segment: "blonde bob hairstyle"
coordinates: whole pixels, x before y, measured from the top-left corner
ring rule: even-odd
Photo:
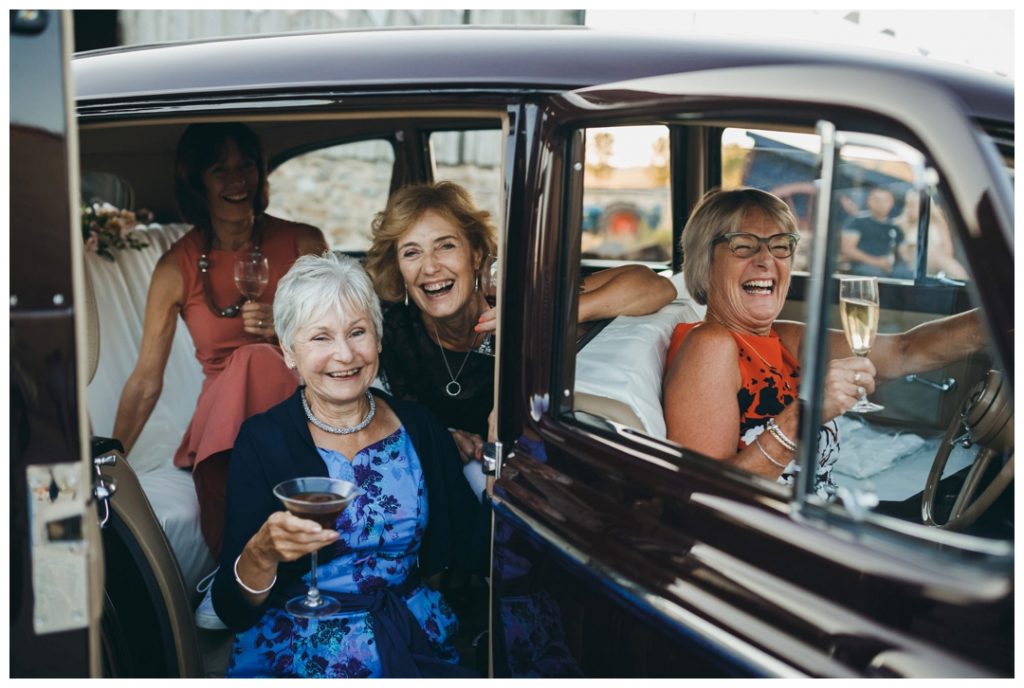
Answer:
[[[680,243],[683,257],[683,273],[687,288],[694,299],[701,305],[706,305],[715,240],[724,234],[737,231],[749,210],[760,209],[778,225],[780,232],[798,233],[795,217],[787,204],[776,196],[756,188],[742,187],[731,190],[714,189],[704,195],[693,210],[684,229]]]
[[[369,317],[379,347],[382,334],[383,319],[380,304],[366,271],[355,258],[326,251],[322,256],[306,255],[299,257],[278,284],[273,303],[274,323],[281,347],[289,356],[294,355],[294,339],[298,331],[311,322],[321,317],[332,309],[341,316],[363,314]]]
[[[436,183],[418,183],[405,186],[392,194],[384,211],[377,214],[372,224],[372,244],[367,253],[366,268],[381,299],[392,302],[402,301],[406,294],[406,287],[399,268],[396,246],[398,239],[429,211],[433,211],[461,229],[473,252],[483,257],[496,253],[496,230],[489,213],[475,206],[468,191],[456,183],[444,181]]]

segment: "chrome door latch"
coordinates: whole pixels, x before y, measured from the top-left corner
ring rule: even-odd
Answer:
[[[483,471],[486,475],[500,477],[500,470],[503,457],[503,446],[501,441],[484,443],[482,460],[483,466]]]
[[[916,382],[944,393],[954,390],[957,384],[955,378],[947,378],[940,382],[936,382],[915,374],[910,374],[905,377],[906,382]]]
[[[104,475],[100,470],[101,466],[112,465],[116,463],[118,454],[111,453],[93,458],[93,462],[96,474],[96,483],[93,489],[93,497],[100,502],[103,508],[103,516],[99,523],[100,528],[106,527],[110,517],[110,499],[116,491],[117,484],[115,479]]]

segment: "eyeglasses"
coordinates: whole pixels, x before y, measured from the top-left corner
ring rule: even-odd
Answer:
[[[760,252],[761,244],[765,244],[773,257],[778,258],[787,258],[793,255],[800,236],[795,233],[781,233],[772,235],[768,237],[761,237],[752,233],[733,232],[735,233],[726,233],[715,239],[714,244],[726,242],[730,251],[739,258],[749,258]]]

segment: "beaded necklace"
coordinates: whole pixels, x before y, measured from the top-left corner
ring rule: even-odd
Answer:
[[[241,294],[236,302],[222,309],[217,305],[214,299],[209,273],[211,266],[209,255],[212,249],[212,231],[204,236],[203,245],[200,256],[197,262],[205,301],[210,311],[220,318],[233,318],[239,316],[241,305],[246,302],[246,296]],[[253,246],[251,254],[253,260],[259,260],[262,256],[260,245],[263,221],[261,217],[255,221],[251,238]]]

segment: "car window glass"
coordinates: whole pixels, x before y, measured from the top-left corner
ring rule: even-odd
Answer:
[[[670,189],[669,130],[664,126],[625,126],[587,129],[585,139],[585,163],[582,220],[581,252],[584,259],[593,258],[620,260],[669,262],[672,255],[672,226]]]
[[[859,282],[871,281],[872,270],[848,271],[831,279],[828,327],[835,332],[829,357],[846,358],[860,342],[881,376],[874,391],[864,396],[881,408],[866,412],[846,412],[825,426],[837,431],[839,448],[831,466],[831,479],[823,486],[819,480],[817,496],[835,503],[837,496],[851,511],[861,505],[878,513],[921,525],[924,520],[923,501],[929,504],[930,521],[946,524],[973,468],[977,464],[978,494],[993,484],[993,494],[998,494],[1000,481],[1012,473],[1012,404],[1009,389],[983,325],[977,333],[981,343],[977,351],[969,351],[954,322],[935,323],[940,319],[965,314],[979,305],[972,291],[961,282],[938,280],[915,284],[875,275],[876,295],[853,293]],[[958,529],[979,536],[1003,539],[1012,537],[1012,499],[1005,493]],[[915,357],[937,346],[965,346],[943,365],[914,364]],[[945,202],[932,191],[932,232],[938,220],[950,222]],[[896,348],[892,337],[918,326],[919,338],[908,350]],[[842,232],[834,258],[838,263],[849,257],[843,246],[853,241],[848,224],[833,229]],[[862,151],[840,160],[840,166],[852,159],[881,161],[886,158],[880,151]],[[832,203],[842,203],[852,187],[836,187]],[[889,194],[874,201],[878,215],[889,202]],[[895,177],[902,175],[891,158],[885,168]],[[916,205],[920,195],[905,192],[901,196]],[[958,277],[970,278],[957,261]],[[934,488],[934,497],[927,499],[926,484]],[[956,228],[944,225],[946,240]],[[929,236],[929,265],[933,265],[931,240]]]
[[[819,137],[811,134],[736,128],[725,128],[721,141],[721,163],[722,173],[720,184],[723,189],[732,189],[743,186],[758,188],[776,195],[787,203],[795,216],[801,239],[797,246],[793,267],[794,272],[805,272],[809,269],[810,241],[814,218],[813,213],[820,142]]]
[[[430,134],[430,145],[433,156],[435,181],[447,180],[456,182],[468,190],[477,206],[489,212],[496,221],[503,217],[501,202],[501,164],[503,149],[503,137],[500,129],[468,131],[435,131]]]
[[[820,477],[809,499],[840,509],[863,508],[917,525],[945,522],[976,458],[988,463],[979,479],[982,489],[995,482],[998,494],[1001,472],[1012,455],[1012,409],[996,355],[986,339],[976,351],[965,352],[940,366],[903,371],[884,381],[868,397],[885,408],[872,413],[844,413],[824,425],[818,436],[820,453],[809,458]],[[682,290],[679,299],[655,314],[638,318],[618,318],[603,326],[596,334],[578,337],[571,411],[578,422],[609,422],[607,429],[665,439],[666,432],[661,394],[667,344],[677,323],[703,320],[705,310]],[[809,270],[810,245],[815,225],[817,136],[783,136],[786,148],[746,132],[732,139],[733,150],[722,157],[725,186],[756,185],[779,194],[793,209],[804,245],[802,270]],[[877,332],[889,338],[923,324],[968,312],[979,304],[969,286],[969,274],[962,267],[957,279],[902,280],[887,274],[880,281]],[[855,185],[846,184],[850,167],[881,170],[895,178],[911,180],[903,183],[900,208],[888,208],[891,217],[914,213],[904,207],[911,203],[920,210],[922,193],[930,214],[929,255],[937,221],[942,222],[950,241],[958,232],[939,182],[914,196],[911,192],[918,154],[901,159],[883,144],[876,150],[843,148],[837,164],[841,172],[830,202],[836,207],[847,202]],[[1009,499],[1004,492],[966,532],[1000,540],[1012,536],[1012,514],[1008,510]],[[855,274],[840,270],[827,283],[829,306],[826,325],[833,333],[833,344],[844,341],[838,282]],[[806,322],[807,289],[814,285],[804,277],[804,285],[791,289],[780,319]],[[995,430],[973,428],[970,447],[964,446],[966,430],[959,422],[962,417],[1000,418]],[[935,469],[933,506],[927,520],[922,514],[922,499],[933,465],[945,461],[944,470]],[[951,336],[947,326],[929,325],[928,343]],[[853,232],[844,217],[831,230],[849,239]],[[834,266],[844,261],[843,242],[835,241]],[[952,276],[952,268],[933,268],[932,273]],[[851,352],[835,349],[832,355],[849,358]],[[800,389],[800,397],[809,398],[812,390]],[[900,354],[901,367],[913,358]],[[916,216],[905,220],[916,228]],[[773,183],[773,172],[783,183]],[[694,460],[685,452],[682,461]]]
[[[370,246],[370,228],[374,215],[385,207],[388,196],[395,156],[391,144],[383,139],[348,143],[322,148],[295,156],[275,168],[269,175],[270,195],[269,213],[290,220],[307,223],[320,228],[332,250],[364,251]]]
[[[131,186],[121,177],[111,173],[93,170],[83,170],[80,176],[81,198],[83,204],[108,203],[117,208],[134,210],[134,192]]]
[[[835,207],[838,220],[848,233],[861,237],[859,249],[855,246],[837,261],[836,271],[848,274],[870,274],[893,279],[913,279],[917,269],[918,225],[920,196],[912,191],[912,168],[908,161],[887,151],[863,146],[843,146],[837,170]],[[769,191],[785,200],[794,213],[802,238],[797,251],[793,271],[807,272],[809,251],[819,141],[816,135],[759,129],[726,128],[722,137],[722,188],[749,186]],[[933,193],[931,200],[926,275],[961,280],[966,278],[963,256],[950,231],[944,199]]]

